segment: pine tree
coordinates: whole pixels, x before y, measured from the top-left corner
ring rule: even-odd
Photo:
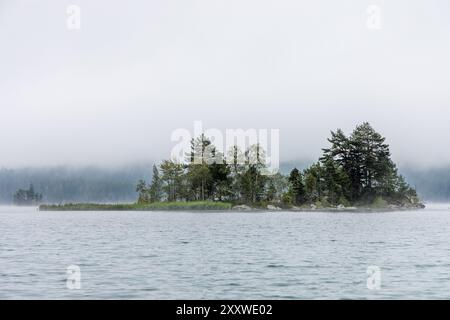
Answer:
[[[352,146],[359,155],[359,167],[361,178],[361,189],[371,194],[375,192],[373,188],[382,184],[384,179],[389,176],[393,166],[390,156],[389,146],[384,143],[385,139],[371,127],[369,123],[364,123],[357,127],[352,134],[351,139]]]
[[[370,203],[378,197],[398,198],[400,192],[396,186],[399,180],[397,169],[391,158],[389,147],[385,142],[385,138],[373,129],[369,123],[364,123],[356,127],[350,137],[346,137],[344,133],[340,129],[335,132],[331,132],[331,138],[327,140],[331,143],[330,149],[323,149],[324,153],[321,161],[325,169],[326,192],[335,200],[338,196],[336,192],[341,189],[343,195],[348,199],[354,202]],[[337,178],[340,174],[341,178]],[[338,174],[341,169],[342,172]]]
[[[149,188],[148,193],[149,191],[149,198],[150,202],[157,202],[161,201],[162,197],[162,182],[159,171],[156,165],[153,165],[153,172],[152,181]]]
[[[304,182],[306,194],[306,197],[309,202],[315,202],[320,200],[323,194],[323,171],[319,161],[318,163],[312,165],[304,171]]]
[[[299,205],[303,204],[305,201],[305,189],[303,181],[302,175],[298,169],[294,168],[291,172],[288,180],[290,184],[291,192],[293,199],[294,204]]]
[[[144,204],[149,202],[148,191],[148,189],[145,181],[140,179],[136,187],[136,192],[138,192],[138,203],[140,204]]]
[[[277,194],[277,190],[273,181],[271,179],[268,184],[268,187],[266,191],[266,195],[265,197],[267,201],[271,202],[275,200]]]
[[[161,179],[163,182],[163,189],[166,193],[168,201],[176,201],[182,198],[183,196],[182,188],[183,184],[183,167],[181,164],[168,160],[164,160],[160,167],[162,174]]]
[[[267,179],[262,173],[262,172],[266,167],[264,162],[265,158],[265,152],[261,147],[257,144],[251,146],[246,150],[245,155],[245,163],[246,161],[244,172],[240,176],[240,183],[242,190],[242,194],[246,201],[251,203],[255,203],[261,201],[264,195],[264,190]]]
[[[332,131],[329,139],[330,147],[323,150],[323,155],[318,162],[301,172],[295,167],[287,177],[280,174],[266,176],[265,152],[258,144],[251,146],[242,153],[236,145],[227,155],[227,162],[211,141],[203,135],[191,141],[191,150],[186,155],[186,164],[183,165],[172,161],[164,161],[160,166],[161,174],[157,167],[153,166],[153,176],[151,185],[147,186],[144,181],[140,181],[137,187],[140,203],[159,201],[163,199],[168,201],[187,200],[203,200],[243,202],[249,204],[262,204],[262,201],[281,202],[286,205],[301,205],[307,203],[315,203],[319,206],[356,205],[374,205],[383,206],[390,204],[420,206],[417,192],[407,184],[403,177],[399,175],[384,138],[367,123],[357,126],[350,136],[346,136],[342,130]],[[29,190],[16,193],[17,198],[31,198],[30,193],[35,193],[31,185]]]

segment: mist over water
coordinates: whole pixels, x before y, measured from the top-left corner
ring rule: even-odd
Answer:
[[[251,204],[263,209],[259,212],[208,212],[204,211],[42,212],[36,207],[0,206],[0,299],[410,299],[450,299],[450,152],[447,147],[450,134],[450,2],[445,0],[346,1],[320,0],[137,0],[129,3],[101,0],[53,1],[0,1],[0,204],[37,203],[42,193],[44,204],[87,203],[137,203],[137,181],[144,179],[139,194],[150,195],[146,188],[152,177],[152,165],[170,157],[174,143],[171,134],[182,128],[194,134],[194,122],[201,122],[204,129],[279,130],[280,172],[287,176],[294,167],[303,170],[317,161],[329,144],[330,131],[340,128],[348,135],[360,124],[367,122],[385,138],[399,171],[425,204],[427,209],[392,212],[344,212],[341,208],[360,204],[336,197],[332,213],[283,211],[278,205],[304,205],[308,208],[327,208],[328,196],[321,197],[321,188],[310,188],[311,204],[301,197],[300,183],[289,182],[275,200],[273,193],[257,204],[254,190]],[[205,174],[203,169],[186,187],[193,195],[170,198],[171,189],[166,174],[165,194],[145,198],[132,209],[155,200],[205,200]],[[419,200],[403,182],[402,197],[394,206],[377,196],[370,205],[398,210],[402,199],[418,208]],[[368,267],[380,271],[379,291],[368,286]],[[71,290],[67,270],[80,270],[81,289]],[[368,27],[368,9],[374,6],[380,16],[376,28]],[[244,199],[233,183],[232,207]],[[344,174],[328,191],[346,187]],[[227,199],[227,193],[206,197],[212,201]],[[74,29],[68,26],[76,11],[79,19]],[[309,175],[312,186],[324,176]],[[351,168],[368,167],[355,160]],[[390,164],[384,174],[395,171]]]
[[[33,209],[0,208],[0,232],[2,239],[0,254],[0,298],[16,299],[29,298],[93,298],[116,299],[120,298],[169,299],[315,299],[319,298],[342,299],[448,299],[450,261],[448,235],[450,231],[450,203],[419,211],[368,214],[360,213],[307,213],[285,212],[272,213],[138,212],[37,212]],[[66,268],[72,265],[79,266],[81,273],[81,290],[71,290],[67,288]],[[368,266],[378,266],[381,271],[381,290],[370,290],[367,286],[367,270]]]
[[[192,129],[194,120],[203,121],[205,128],[280,129],[280,160],[317,159],[331,130],[341,128],[348,133],[359,123],[368,121],[389,140],[396,163],[417,166],[437,166],[450,164],[450,153],[442,149],[444,138],[450,136],[449,118],[450,46],[447,40],[450,35],[449,3],[445,0],[380,2],[383,23],[377,31],[366,27],[368,3],[350,0],[343,4],[328,0],[312,1],[281,0],[276,2],[270,1],[138,1],[125,5],[108,1],[77,1],[81,11],[81,29],[68,31],[66,24],[68,3],[43,0],[39,4],[22,1],[6,1],[2,3],[0,36],[3,40],[0,56],[0,94],[2,98],[0,124],[0,166],[9,167],[71,165],[123,165],[138,161],[167,158],[173,145],[170,140],[171,133],[178,128]]]

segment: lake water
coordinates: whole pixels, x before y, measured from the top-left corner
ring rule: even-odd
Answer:
[[[81,299],[89,298],[152,299],[350,299],[450,298],[450,204],[415,212],[363,213],[297,213],[293,212],[259,213],[231,212],[216,213],[206,212],[40,212],[27,208],[0,208],[0,299],[44,298]],[[67,266],[75,265],[80,268],[80,282],[67,282]],[[367,269],[370,265],[378,267],[380,272],[371,277],[369,288]],[[81,289],[68,289],[75,283],[81,283]]]

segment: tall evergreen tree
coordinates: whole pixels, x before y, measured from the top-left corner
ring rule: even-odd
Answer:
[[[307,196],[307,200],[310,202],[315,202],[321,199],[323,192],[323,180],[322,176],[323,176],[322,168],[319,161],[309,167],[304,172],[304,181],[305,189]]]
[[[372,193],[373,191],[373,187],[377,187],[383,183],[384,179],[388,178],[393,168],[393,163],[390,158],[390,153],[389,146],[383,142],[385,142],[385,138],[383,137],[372,128],[369,123],[364,123],[361,125],[356,127],[351,137],[352,146],[359,155],[359,167],[361,178],[361,188],[365,191]]]
[[[172,161],[166,160],[162,162],[160,167],[162,172],[161,180],[164,182],[163,189],[166,193],[168,201],[176,201],[182,198],[183,193],[182,192],[183,167],[181,164]]]
[[[147,186],[143,180],[137,186],[141,203],[163,200],[171,201],[184,200],[204,200],[241,202],[258,205],[267,201],[273,203],[282,203],[286,205],[301,205],[307,203],[323,206],[380,204],[389,203],[404,205],[421,206],[416,191],[407,184],[403,177],[399,175],[396,167],[391,158],[389,147],[382,136],[371,127],[369,123],[364,123],[355,128],[350,136],[346,136],[342,130],[332,131],[329,139],[330,147],[323,150],[323,155],[318,162],[301,172],[295,167],[287,177],[280,174],[267,176],[264,150],[257,144],[249,147],[242,153],[236,145],[227,155],[227,162],[211,141],[203,135],[191,141],[191,150],[186,155],[186,164],[183,165],[172,161],[165,161],[160,165],[161,175],[157,167],[153,166],[153,177],[151,185]],[[27,198],[27,192],[23,190],[23,196]],[[29,192],[34,192],[31,186]]]
[[[328,202],[335,205],[339,204],[343,202],[347,203],[347,198],[349,197],[349,193],[345,191],[349,189],[350,183],[348,176],[342,168],[334,161],[330,158],[326,157],[322,159],[322,176],[324,187],[324,194],[321,196],[326,196]]]
[[[296,168],[294,168],[291,172],[289,176],[289,181],[294,204],[299,205],[303,204],[305,201],[305,189],[301,172]]]
[[[246,150],[245,155],[245,162],[246,160],[245,168],[243,173],[240,177],[241,181],[242,193],[247,202],[255,203],[262,200],[264,195],[264,191],[265,185],[267,179],[262,173],[262,171],[265,167],[264,158],[265,160],[265,154],[263,150],[260,145],[256,144],[251,146]]]
[[[335,198],[336,191],[342,188],[342,193],[350,200],[354,202],[371,202],[376,198],[381,196],[390,197],[395,197],[397,192],[395,186],[399,178],[398,177],[397,169],[391,158],[389,147],[385,142],[385,138],[375,131],[369,123],[364,123],[356,127],[350,137],[346,137],[344,133],[340,129],[335,132],[331,132],[331,138],[327,140],[331,143],[331,147],[327,149],[323,149],[324,154],[321,160],[326,170],[327,191]],[[348,184],[344,182],[340,182],[333,178],[341,168],[346,175],[341,175],[341,179],[348,180]]]
[[[149,198],[150,202],[157,202],[161,201],[163,193],[162,186],[162,182],[159,171],[156,165],[153,165],[153,170],[152,181],[149,188]]]
[[[148,189],[145,181],[141,179],[138,183],[136,187],[136,192],[138,192],[138,203],[140,204],[144,204],[150,202]]]

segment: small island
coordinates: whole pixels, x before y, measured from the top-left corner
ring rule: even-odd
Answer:
[[[15,205],[20,206],[35,206],[39,205],[42,201],[43,197],[41,193],[36,193],[33,184],[30,184],[28,190],[22,189],[17,190],[14,195],[13,202]]]
[[[326,211],[384,211],[417,209],[424,208],[415,189],[408,185],[392,160],[389,145],[385,143],[385,138],[373,129],[369,123],[362,123],[348,136],[340,129],[331,132],[328,148],[322,149],[323,153],[319,160],[304,170],[293,168],[289,175],[268,174],[268,169],[264,161],[266,152],[258,145],[253,145],[243,151],[236,146],[225,155],[221,154],[209,139],[204,134],[191,141],[191,152],[186,154],[186,159],[182,163],[171,160],[165,160],[158,166],[154,165],[152,180],[149,184],[143,180],[139,181],[136,190],[139,194],[137,202],[132,204],[84,204],[40,205],[40,211],[58,211],[155,210],[268,210],[273,211],[284,210],[307,211],[317,210]]]

